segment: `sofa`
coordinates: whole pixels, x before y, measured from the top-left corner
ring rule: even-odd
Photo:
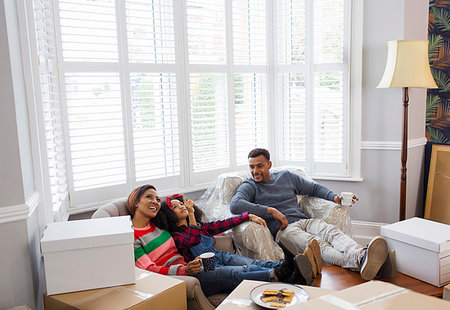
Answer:
[[[283,252],[280,247],[275,241],[267,228],[252,222],[246,222],[225,233],[225,235],[230,236],[233,240],[237,255],[238,254],[253,258],[274,261],[280,261],[284,256]],[[238,188],[243,182],[252,177],[249,170],[221,174],[195,203],[203,210],[208,221],[219,220],[233,216],[230,211],[229,205]],[[347,208],[330,201],[315,197],[299,195],[297,197],[299,206],[305,214],[312,218],[318,218],[322,219],[328,223],[335,225],[348,235],[352,236],[350,215]],[[271,172],[283,170],[288,170],[299,175],[307,180],[314,181],[304,170],[298,167],[272,167]]]
[[[229,294],[221,293],[206,297],[201,288],[200,283],[197,278],[190,276],[171,276],[183,281],[186,283],[186,288],[187,304],[188,310],[214,310],[225,298]],[[90,218],[97,218],[130,215],[126,207],[126,198],[122,198],[110,202],[98,208]],[[217,236],[215,247],[220,250],[225,251],[234,251],[233,245],[231,237],[223,236]]]

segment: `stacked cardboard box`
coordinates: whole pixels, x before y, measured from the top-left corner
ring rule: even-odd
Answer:
[[[170,310],[186,310],[187,306],[186,297],[186,284],[181,280],[135,268],[136,278],[136,283],[131,285],[127,285],[62,294],[48,296],[44,295],[44,305],[46,310],[72,309],[95,310],[121,310],[125,309],[136,310],[147,309]]]

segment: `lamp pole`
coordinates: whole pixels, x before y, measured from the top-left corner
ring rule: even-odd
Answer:
[[[408,87],[403,87],[403,120],[402,139],[401,162],[402,166],[401,167],[401,171],[400,194],[399,219],[401,221],[405,219],[406,207],[406,189],[407,173],[406,175],[407,170],[406,166],[407,160],[407,155],[408,121],[408,106],[409,100],[408,91]]]

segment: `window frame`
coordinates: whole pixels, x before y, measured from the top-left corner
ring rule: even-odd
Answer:
[[[173,6],[175,42],[175,59],[181,61],[172,66],[177,78],[177,85],[179,127],[180,167],[181,174],[175,187],[172,180],[151,180],[158,189],[161,196],[175,192],[191,192],[205,189],[219,173],[248,169],[247,165],[238,165],[235,158],[234,103],[234,90],[232,78],[227,79],[228,89],[233,91],[228,93],[227,98],[229,112],[228,129],[230,164],[228,168],[211,171],[199,177],[192,173],[192,143],[190,138],[191,128],[190,120],[189,79],[189,72],[209,71],[213,68],[222,70],[229,77],[233,77],[235,73],[253,72],[266,74],[268,146],[272,151],[274,165],[297,164],[279,161],[278,135],[275,130],[280,124],[279,110],[274,102],[276,96],[274,92],[275,84],[274,51],[270,44],[274,41],[274,12],[275,0],[266,0],[266,65],[236,65],[232,63],[233,58],[231,2],[225,1],[227,64],[218,66],[212,65],[191,65],[188,61],[186,18],[186,2]],[[347,34],[351,36],[349,50],[343,52],[349,54],[350,63],[348,85],[349,103],[345,112],[348,117],[348,125],[344,128],[347,141],[346,173],[338,175],[315,174],[311,173],[312,177],[319,180],[360,181],[361,145],[362,62],[363,1],[349,0],[351,16]],[[135,64],[127,62],[128,71],[122,59],[127,59],[127,50],[125,18],[125,5],[123,1],[116,0],[118,35],[119,44],[123,44],[123,48],[119,48],[119,64],[100,66],[98,68],[106,71],[117,69],[122,80],[121,85],[128,85],[126,90],[121,88],[127,169],[134,166],[133,158],[129,156],[133,151],[128,141],[132,141],[132,128],[130,110],[126,107],[130,104],[129,79],[133,67],[148,67],[147,72],[159,72],[160,65]],[[27,81],[27,93],[32,94],[35,102],[30,101],[29,106],[33,108],[37,131],[32,134],[33,146],[35,158],[40,158],[36,172],[41,176],[40,186],[45,196],[49,196],[49,186],[45,171],[49,168],[45,158],[45,141],[42,137],[42,118],[39,106],[39,80],[35,78],[37,61],[23,62],[34,73]],[[110,187],[93,189],[92,195],[87,192],[83,193],[87,199],[70,200],[70,205],[60,211],[56,218],[60,219],[67,218],[66,212],[77,213],[96,208],[99,204],[117,197],[126,197],[131,189],[148,182],[134,182],[134,168],[127,172],[127,177],[131,177],[126,186],[115,189]],[[29,40],[23,43],[31,55],[35,55],[36,47],[34,41],[34,26],[30,21],[34,21],[31,7],[24,4],[22,10],[27,12],[21,23],[28,24],[26,36]],[[60,79],[68,69],[83,71],[83,65],[66,63],[65,67],[60,69]],[[74,191],[70,164],[67,170],[69,187],[69,196]],[[65,107],[65,88],[61,85],[61,100]],[[58,54],[61,62],[61,42],[58,38]],[[66,147],[66,158],[70,161],[70,150]],[[66,139],[68,131],[66,118],[64,123]],[[111,197],[113,189],[116,195]]]

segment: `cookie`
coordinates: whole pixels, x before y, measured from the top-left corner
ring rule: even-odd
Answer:
[[[276,296],[265,296],[261,297],[261,300],[264,302],[270,302],[275,301],[279,298]]]
[[[289,295],[291,296],[287,296],[283,297],[283,302],[288,303],[290,303],[293,299],[294,295]]]
[[[264,290],[262,294],[265,295],[277,295],[279,292],[279,290],[271,290],[268,289]]]
[[[284,308],[287,306],[283,303],[275,302],[271,302],[270,305],[271,307]]]
[[[283,296],[293,296],[295,294],[294,290],[293,290],[283,289],[285,290],[281,290],[282,297]]]

